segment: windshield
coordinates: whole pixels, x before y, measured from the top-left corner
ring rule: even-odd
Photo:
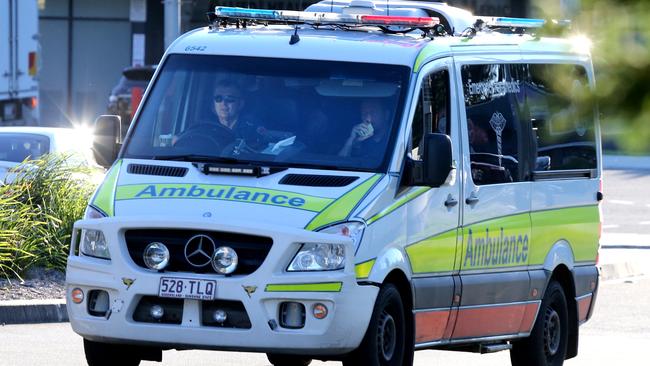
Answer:
[[[387,151],[398,125],[410,69],[404,66],[323,61],[222,56],[172,55],[164,65],[124,149],[123,158],[176,159],[198,157],[223,161],[289,166],[375,171],[382,169],[388,157]]]
[[[49,141],[48,137],[41,135],[22,133],[0,133],[0,161],[6,161],[18,163],[22,162],[29,157],[32,160],[36,159],[49,152]]]

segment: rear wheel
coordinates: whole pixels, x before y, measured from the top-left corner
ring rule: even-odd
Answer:
[[[267,357],[270,363],[275,366],[307,366],[311,363],[311,359],[304,356],[288,355],[281,354],[267,353]]]
[[[379,293],[368,328],[360,346],[343,361],[343,366],[356,366],[360,365],[371,366],[402,366],[408,358],[405,358],[408,347],[406,347],[406,324],[403,305],[398,289],[392,284],[387,284],[382,287]]]
[[[127,345],[113,344],[96,342],[84,339],[84,349],[87,362],[89,366],[107,366],[111,365],[132,366],[140,365],[141,359],[135,351],[135,347]]]
[[[563,364],[566,354],[568,342],[568,310],[567,301],[562,286],[556,281],[551,281],[547,289],[536,321],[530,336],[527,338],[519,341],[513,342],[513,347],[510,354],[511,358],[511,362],[513,366],[560,366]]]

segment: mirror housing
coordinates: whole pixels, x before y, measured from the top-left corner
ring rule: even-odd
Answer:
[[[419,161],[409,160],[407,163],[409,167],[409,185],[416,186],[421,186],[440,187],[446,182],[450,172],[454,169],[452,158],[452,149],[451,140],[447,134],[432,133],[424,136],[423,147],[423,160]]]
[[[93,152],[97,163],[107,169],[111,166],[116,159],[120,148],[121,124],[121,117],[114,115],[101,115],[96,119],[94,127]]]

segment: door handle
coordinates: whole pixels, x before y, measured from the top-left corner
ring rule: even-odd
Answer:
[[[466,197],[465,203],[468,205],[474,205],[479,202],[479,198],[473,191],[472,193],[467,199]]]
[[[444,203],[444,204],[447,208],[451,208],[457,205],[458,204],[458,200],[456,200],[450,193]]]

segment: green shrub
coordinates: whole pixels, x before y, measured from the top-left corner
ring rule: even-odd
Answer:
[[[0,275],[6,277],[19,276],[32,266],[38,266],[61,270],[65,269],[72,229],[74,222],[82,217],[89,198],[95,188],[89,169],[69,164],[67,155],[48,155],[39,160],[25,162],[15,170],[19,172],[15,181],[11,184],[0,186]]]

